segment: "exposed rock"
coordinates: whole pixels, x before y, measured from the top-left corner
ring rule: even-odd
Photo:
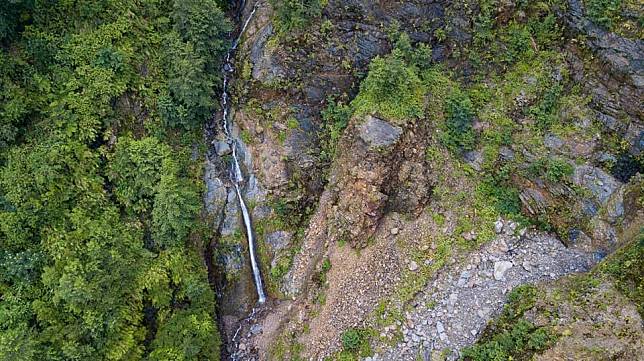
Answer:
[[[494,225],[495,229],[495,231],[498,235],[499,234],[503,231],[504,224],[503,221],[499,219],[499,220],[496,221]]]
[[[222,141],[216,141],[214,144],[215,152],[220,156],[224,156],[230,154],[231,154],[232,150],[228,142]]]
[[[588,165],[580,165],[575,167],[573,178],[573,181],[576,185],[588,188],[600,203],[605,204],[611,195],[620,185],[614,178],[602,170],[598,168]]]
[[[270,49],[266,44],[273,31],[271,24],[267,24],[258,34],[256,39],[250,51],[250,60],[253,65],[252,76],[254,79],[265,83],[270,82],[285,76],[285,72],[280,63],[276,58],[274,53],[274,49]]]
[[[495,280],[500,281],[504,279],[504,276],[507,271],[513,267],[513,263],[508,261],[499,261],[494,263],[494,276]]]
[[[371,116],[367,116],[365,121],[358,129],[360,138],[368,144],[371,149],[376,149],[389,146],[395,143],[400,137],[402,133],[402,129],[383,120]]]
[[[417,271],[419,267],[417,263],[418,262],[416,262],[412,260],[409,264],[409,270],[413,272]]]
[[[276,231],[269,234],[265,236],[265,241],[271,248],[275,252],[285,249],[290,246],[292,238],[292,232],[281,231]]]
[[[479,171],[482,169],[483,157],[481,152],[477,151],[469,151],[471,152],[466,152],[463,156],[466,162],[476,170]]]

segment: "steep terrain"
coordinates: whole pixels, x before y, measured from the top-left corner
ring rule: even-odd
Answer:
[[[453,2],[429,1],[305,1],[300,4],[278,0],[246,4],[245,15],[258,6],[238,53],[234,121],[247,148],[247,167],[257,178],[253,212],[270,302],[239,324],[252,310],[252,302],[240,308],[240,299],[254,299],[243,250],[228,253],[221,247],[219,263],[229,271],[222,290],[225,317],[230,351],[241,359],[413,359],[516,357],[569,358],[598,346],[578,340],[588,326],[568,315],[546,322],[532,314],[521,326],[526,335],[544,336],[539,344],[489,351],[489,341],[511,328],[524,313],[502,327],[489,326],[487,322],[499,315],[514,287],[538,283],[535,304],[549,303],[566,274],[589,272],[620,247],[641,255],[642,189],[642,46],[638,4],[620,1],[618,10],[596,1],[554,1],[534,3],[491,1]],[[642,345],[641,316],[635,310],[642,299],[618,296],[608,307],[629,309],[628,334],[597,332],[597,345],[613,341]],[[591,302],[573,302],[565,312],[602,318],[600,300],[622,292],[610,274],[586,289]],[[634,354],[618,347],[604,351],[624,361]],[[231,228],[223,244],[234,247],[241,240]],[[641,290],[641,275],[635,270],[628,286]],[[614,263],[631,271],[633,263]]]
[[[644,352],[644,134],[642,90],[644,83],[644,7],[636,0],[240,0],[103,0],[47,1],[15,0],[0,2],[0,360],[466,360],[638,360]]]

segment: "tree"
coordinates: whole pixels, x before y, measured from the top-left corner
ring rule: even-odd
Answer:
[[[161,177],[158,190],[154,203],[154,208],[152,214],[153,226],[152,233],[157,245],[163,248],[182,245],[186,239],[191,230],[195,228],[196,222],[196,218],[201,207],[201,201],[197,189],[186,180],[180,179],[176,176],[176,167],[170,159],[164,162],[164,173]]]

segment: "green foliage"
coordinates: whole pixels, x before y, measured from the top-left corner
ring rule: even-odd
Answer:
[[[475,361],[483,361],[494,360],[498,361],[513,360],[530,360],[534,354],[547,349],[556,340],[556,336],[548,329],[544,327],[537,327],[522,318],[525,312],[535,306],[537,290],[533,285],[524,285],[516,288],[508,295],[508,303],[500,317],[487,328],[482,337],[475,345],[465,348],[462,352],[462,360]]]
[[[341,342],[344,349],[347,352],[354,355],[366,356],[371,353],[371,347],[369,341],[369,335],[368,331],[364,329],[350,328],[343,332],[341,336]]]
[[[644,315],[644,229],[640,229],[634,240],[629,244],[620,250],[606,262],[602,263],[599,267],[599,272],[609,275],[615,280],[615,283],[620,292],[624,294],[636,304],[640,315]]]
[[[121,204],[128,209],[138,212],[151,208],[161,176],[162,162],[170,156],[170,148],[152,136],[139,140],[123,137],[118,141],[115,152],[110,157],[110,162],[108,168],[108,178],[114,185],[114,193]]]
[[[178,179],[176,167],[169,159],[163,163],[163,172],[158,187],[158,191],[155,197],[154,206],[152,213],[153,229],[153,235],[157,245],[164,247],[179,246],[183,244],[191,230],[196,228],[196,218],[200,209],[200,199],[198,189],[185,180]]]
[[[200,253],[188,237],[199,237],[200,183],[200,160],[186,156],[201,139],[197,132],[177,133],[165,125],[197,128],[213,108],[212,89],[216,81],[216,71],[228,28],[221,11],[210,1],[169,2],[120,0],[35,2],[14,0],[0,4],[0,211],[0,360],[218,360],[220,343],[213,313],[215,303]],[[163,115],[168,98],[175,117]]]
[[[31,11],[33,11],[35,0],[12,0],[10,1],[3,1],[0,5],[0,45],[6,40],[15,37],[17,31],[19,27],[24,25],[31,16]]]
[[[573,166],[565,160],[560,158],[553,158],[550,157],[546,158],[541,158],[530,165],[529,172],[533,177],[542,177],[548,181],[554,183],[568,180],[573,173]]]
[[[557,113],[562,90],[562,85],[557,84],[546,91],[541,101],[536,105],[529,108],[528,113],[535,118],[535,127],[542,131],[548,130],[551,126],[557,122]]]
[[[324,160],[329,162],[335,158],[337,146],[339,140],[344,130],[347,126],[352,115],[352,110],[349,106],[329,98],[327,107],[321,113],[324,124],[324,132],[321,137],[322,148],[321,157]]]
[[[473,108],[472,102],[468,96],[462,92],[456,91],[447,98],[445,105],[445,109],[446,119],[443,133],[441,139],[444,145],[453,151],[465,151],[473,149],[475,142],[475,136],[473,128],[473,118],[475,114]]]
[[[384,57],[377,57],[370,62],[368,76],[361,82],[359,95],[351,103],[357,114],[377,113],[385,118],[400,124],[423,116],[423,102],[424,90],[416,69],[405,62],[403,52],[399,49],[394,49],[392,53]]]
[[[624,0],[584,0],[588,16],[596,23],[610,29],[618,20],[621,13]]]
[[[529,360],[532,355],[540,351],[544,350],[553,343],[555,337],[544,328],[538,328],[524,320],[520,320],[511,329],[495,335],[492,339],[486,342],[465,348],[462,352],[462,360],[483,361]]]
[[[270,2],[275,12],[274,14],[275,18],[273,23],[277,32],[281,34],[287,34],[291,32],[301,30],[308,26],[312,20],[321,16],[323,5],[321,0],[271,0]]]
[[[479,184],[477,187],[477,193],[486,198],[488,203],[491,203],[500,214],[507,216],[519,217],[521,214],[521,204],[519,196],[519,191],[512,185],[509,182],[501,180],[493,176],[486,176]]]

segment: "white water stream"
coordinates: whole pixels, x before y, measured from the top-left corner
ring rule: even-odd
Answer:
[[[232,119],[229,119],[231,111],[231,105],[229,101],[229,88],[230,78],[235,71],[233,62],[234,54],[249,23],[257,10],[257,6],[255,6],[243,24],[238,35],[234,40],[226,55],[222,71],[223,75],[223,86],[221,100],[223,110],[222,121],[222,126],[226,137],[226,141],[232,150],[232,160],[231,169],[229,177],[234,186],[240,206],[248,243],[250,261],[259,302],[260,304],[266,301],[261,274],[255,252],[255,243],[252,222],[247,206],[242,195],[242,188],[245,181],[239,162],[237,151],[237,147],[240,142],[239,137],[233,136],[230,128],[232,124]],[[243,12],[243,2],[240,9]]]

